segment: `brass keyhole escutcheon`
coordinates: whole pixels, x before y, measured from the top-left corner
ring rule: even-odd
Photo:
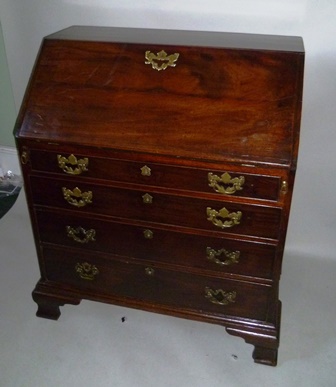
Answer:
[[[144,165],[141,169],[140,167],[141,173],[142,176],[147,176],[147,177],[151,176],[151,169],[146,165]]]
[[[146,267],[148,268],[145,268],[145,273],[149,276],[153,276],[155,272],[156,271],[152,268],[150,267]]]
[[[153,200],[153,197],[149,194],[147,193],[142,196],[143,202],[145,204],[152,204]]]
[[[153,239],[153,232],[151,230],[147,229],[143,231],[144,237],[147,239]]]

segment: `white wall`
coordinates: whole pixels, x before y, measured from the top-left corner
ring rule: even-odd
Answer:
[[[295,253],[311,255],[321,258],[336,259],[334,251],[336,238],[336,207],[334,196],[336,189],[335,167],[336,163],[336,130],[334,129],[336,120],[336,42],[336,1],[328,0],[169,0],[1,0],[0,13],[16,106],[19,107],[37,51],[43,36],[74,24],[135,27],[223,31],[291,35],[299,35],[304,38],[306,51],[305,88],[299,162],[287,243],[287,249]]]
[[[14,102],[7,61],[4,45],[1,22],[0,24],[0,146],[14,146],[14,140],[11,132],[13,128],[16,116],[16,112]],[[0,166],[2,166],[1,159],[0,155]]]

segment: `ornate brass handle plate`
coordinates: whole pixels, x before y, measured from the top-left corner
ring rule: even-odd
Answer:
[[[61,155],[57,155],[58,165],[65,173],[72,175],[78,175],[84,172],[88,171],[88,165],[89,161],[88,158],[78,159],[72,154],[67,158]]]
[[[92,203],[92,200],[93,196],[92,191],[83,192],[77,187],[73,190],[71,190],[65,187],[62,187],[62,190],[64,198],[69,204],[79,208],[87,205]]]
[[[212,249],[211,247],[207,247],[206,250],[207,259],[219,265],[224,266],[228,266],[230,265],[239,263],[240,251],[229,251],[223,248],[219,250]],[[221,261],[220,256],[223,255],[226,259],[222,260]]]
[[[236,301],[236,293],[235,291],[227,292],[221,289],[214,290],[208,287],[205,287],[205,298],[209,299],[210,302],[219,305],[225,306]]]
[[[211,222],[217,227],[224,229],[225,228],[230,228],[240,224],[240,221],[242,217],[242,212],[238,211],[236,212],[232,212],[230,213],[224,206],[221,210],[217,211],[209,207],[207,207],[206,211],[207,215],[207,219]],[[221,218],[223,219],[218,219]]]
[[[86,230],[85,229],[81,227],[73,228],[70,226],[66,226],[66,228],[67,236],[77,242],[83,244],[90,242],[94,242],[95,240],[96,232],[94,229],[90,229]]]
[[[95,278],[99,273],[99,271],[97,267],[86,262],[82,263],[77,263],[75,267],[75,270],[82,279],[87,280],[94,280]]]
[[[209,186],[213,188],[215,192],[223,194],[227,194],[229,195],[233,194],[237,191],[242,190],[245,182],[245,180],[244,176],[241,176],[233,178],[231,176],[228,172],[223,173],[221,176],[216,175],[210,172],[209,174],[208,172],[208,178]]]
[[[176,65],[175,61],[176,62],[179,56],[179,53],[176,53],[169,55],[163,50],[162,50],[156,54],[155,54],[150,51],[146,51],[145,54],[145,60],[146,58],[145,64],[149,64],[153,67],[152,68],[158,71],[164,70],[168,68],[169,66],[171,67],[175,67]]]

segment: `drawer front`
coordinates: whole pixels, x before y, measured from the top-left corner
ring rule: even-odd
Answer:
[[[112,216],[125,219],[132,219],[199,229],[209,230],[226,233],[231,233],[276,239],[278,238],[281,209],[263,206],[248,205],[182,196],[168,195],[157,193],[108,187],[99,185],[81,184],[59,180],[35,177],[31,177],[33,198],[35,204],[71,209],[79,211]]]
[[[242,172],[233,172],[230,168],[221,170],[211,169],[201,169],[132,161],[93,157],[82,154],[57,153],[40,150],[31,150],[30,155],[32,170],[56,173],[63,175],[91,178],[137,184],[216,194],[220,197],[225,196],[237,196],[278,201],[281,180],[279,176],[266,176]]]
[[[72,216],[44,211],[37,211],[41,242],[55,244],[95,251],[100,251],[116,255],[155,262],[165,263],[171,265],[199,270],[208,271],[217,276],[235,274],[272,280],[276,246],[271,245],[218,238],[212,238],[199,235],[186,234],[155,228],[149,228],[106,221],[100,221],[84,217]]]
[[[44,254],[47,279],[61,283],[89,293],[100,294],[125,299],[139,300],[146,303],[162,305],[183,309],[206,312],[212,314],[233,316],[266,321],[268,317],[268,306],[271,302],[272,288],[268,286],[251,284],[243,282],[214,278],[152,267],[122,262],[106,260],[83,252],[79,253],[69,250],[45,249]]]

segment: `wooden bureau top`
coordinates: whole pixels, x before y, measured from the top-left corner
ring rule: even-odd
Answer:
[[[290,51],[304,53],[303,41],[301,37],[239,33],[231,33],[200,31],[172,30],[146,29],[138,28],[104,27],[80,26],[73,26],[57,32],[46,37],[45,39],[75,40],[105,42],[141,44],[154,44],[175,45],[204,47],[244,49]]]
[[[304,53],[301,38],[256,35],[201,32],[146,30],[98,27],[71,27],[44,39],[16,125],[16,138],[98,147],[126,151],[155,154],[188,159],[196,159],[223,162],[251,162],[276,165],[295,166],[298,144],[301,109]],[[174,67],[170,66],[161,71],[154,70],[145,55],[148,50],[153,56],[163,50],[169,55],[179,53]],[[154,60],[160,65],[168,61]]]

